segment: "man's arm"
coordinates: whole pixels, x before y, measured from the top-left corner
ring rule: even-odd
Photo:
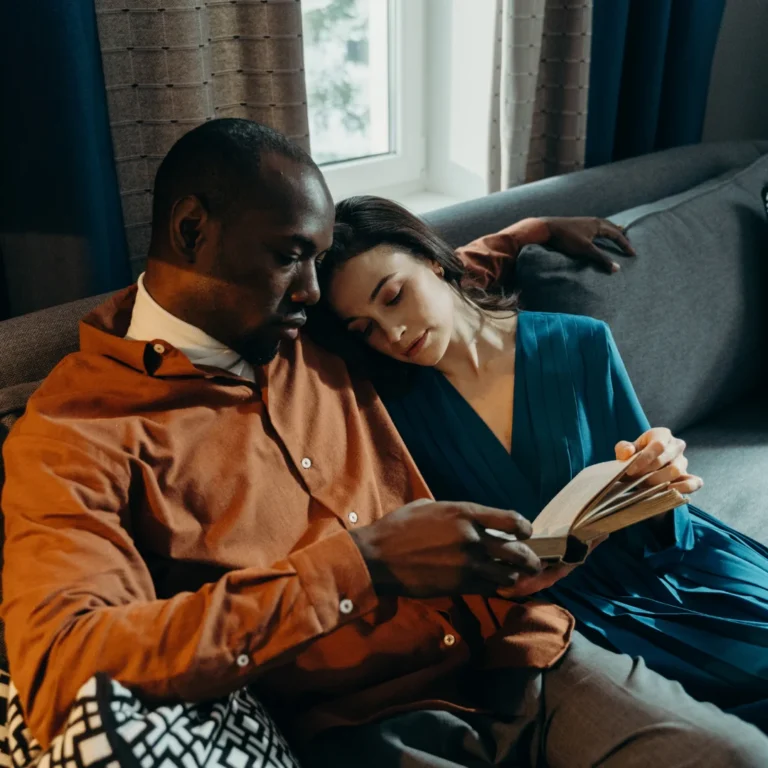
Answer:
[[[524,246],[536,244],[548,245],[568,256],[585,259],[611,272],[619,271],[618,263],[594,243],[595,238],[611,239],[627,255],[635,255],[632,247],[621,228],[603,219],[584,217],[548,217],[525,219],[495,233],[481,237],[458,249],[455,254],[464,262],[468,272],[468,281],[485,289],[503,288],[514,289],[514,272],[517,256]]]
[[[473,284],[486,289],[511,286],[516,260],[520,250],[526,245],[547,243],[550,238],[550,228],[544,219],[528,218],[509,226],[495,233],[481,237],[456,250],[456,254],[463,262],[467,270],[467,280]]]
[[[127,463],[103,447],[33,435],[22,429],[11,434],[3,450],[7,477],[3,498],[6,527],[3,612],[11,671],[32,731],[44,746],[56,735],[80,686],[99,670],[151,698],[198,700],[223,695],[251,681],[259,671],[298,652],[306,643],[374,608],[377,600],[364,562],[352,538],[344,531],[295,552],[271,567],[236,570],[197,591],[158,601],[148,570],[132,538],[129,499],[132,478]],[[345,614],[340,607],[342,599],[351,601],[352,610]]]

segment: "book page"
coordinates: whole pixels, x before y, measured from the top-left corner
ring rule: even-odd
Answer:
[[[575,530],[582,528],[606,516],[658,494],[665,490],[669,486],[668,482],[646,489],[642,489],[634,488],[625,492],[621,496],[613,497],[609,503],[604,502],[579,519],[572,529]]]
[[[612,483],[622,476],[632,459],[628,461],[613,461],[596,464],[586,468],[570,481],[547,505],[533,522],[533,535],[550,537],[567,535],[575,521],[594,501],[598,499]]]
[[[631,479],[625,478],[616,480],[606,491],[606,493],[596,499],[589,507],[583,518],[589,517],[613,505],[616,500],[627,495],[640,492],[635,490],[637,486],[644,482],[650,473]]]
[[[641,521],[669,511],[686,503],[687,499],[676,490],[669,488],[611,514],[605,515],[596,520],[592,521],[575,531],[575,535],[583,541],[588,541],[601,535],[609,534]]]

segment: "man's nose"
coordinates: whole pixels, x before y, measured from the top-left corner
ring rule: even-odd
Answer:
[[[303,264],[297,276],[291,295],[291,300],[296,303],[307,305],[314,305],[320,300],[320,290],[314,260],[309,260]]]

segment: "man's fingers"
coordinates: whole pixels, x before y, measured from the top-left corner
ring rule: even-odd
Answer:
[[[510,510],[502,510],[475,504],[466,503],[462,505],[468,518],[477,525],[484,529],[492,529],[513,535],[518,538],[529,538],[532,533],[532,527],[530,522],[518,513]]]
[[[624,233],[623,229],[609,222],[602,222],[598,236],[609,239],[618,244],[622,250],[629,255],[636,256],[636,253],[630,242]]]
[[[509,541],[484,533],[481,537],[488,557],[493,561],[500,561],[522,572],[529,574],[536,574],[540,572],[542,567],[541,561],[527,545],[521,542]]]
[[[614,273],[620,270],[619,264],[613,260],[610,256],[603,251],[595,244],[591,242],[585,248],[583,255],[590,261],[610,273]]]

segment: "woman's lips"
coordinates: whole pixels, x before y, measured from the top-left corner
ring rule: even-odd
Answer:
[[[405,356],[410,358],[416,355],[423,347],[426,341],[429,331],[425,331],[405,352]]]

